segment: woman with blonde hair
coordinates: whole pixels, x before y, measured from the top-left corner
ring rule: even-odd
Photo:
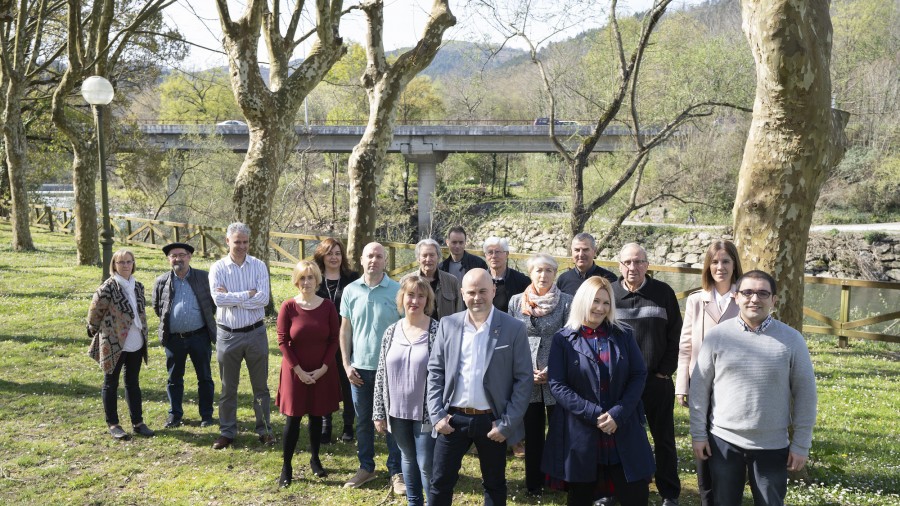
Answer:
[[[292,281],[299,291],[298,295],[283,302],[277,320],[277,335],[279,347],[283,355],[276,404],[287,418],[283,436],[283,467],[278,483],[281,487],[290,486],[293,477],[291,461],[299,436],[300,422],[304,415],[309,415],[310,467],[314,475],[321,478],[328,476],[319,458],[323,416],[337,410],[340,394],[335,354],[339,341],[339,321],[336,308],[331,301],[316,295],[316,291],[322,279],[321,271],[314,262],[302,260],[295,267],[292,274]]]
[[[724,321],[738,316],[739,309],[734,299],[737,281],[743,274],[737,250],[732,242],[725,240],[712,242],[706,251],[701,279],[702,289],[691,294],[687,299],[680,343],[675,389],[676,400],[683,406],[687,407],[690,375],[696,362],[704,337],[709,330]],[[696,460],[698,486],[702,506],[709,506],[713,504],[712,488],[708,460]]]
[[[542,468],[551,478],[551,483],[568,489],[568,505],[591,505],[597,492],[604,496],[615,496],[622,505],[647,505],[649,497],[649,483],[655,471],[654,458],[644,426],[645,418],[641,398],[647,374],[647,369],[630,327],[617,322],[615,316],[615,298],[609,281],[601,277],[591,277],[584,282],[575,294],[566,326],[553,336],[549,359],[549,387],[557,402],[551,417]]]
[[[379,433],[390,432],[400,449],[402,472],[406,487],[407,501],[410,506],[421,506],[429,489],[435,440],[431,436],[432,429],[426,403],[427,365],[439,323],[430,317],[435,306],[435,296],[430,283],[423,277],[416,275],[408,275],[401,279],[396,299],[398,310],[406,316],[387,328],[384,334],[375,380],[373,420]]]
[[[139,383],[141,362],[147,363],[147,322],[146,318],[144,288],[132,275],[137,269],[134,254],[125,248],[113,253],[110,265],[111,276],[101,284],[93,296],[88,313],[87,333],[92,337],[88,355],[98,362],[104,373],[104,380],[101,394],[108,427],[111,434],[115,439],[126,440],[131,438],[120,426],[117,408],[117,392],[120,374],[124,367],[124,384],[131,422],[135,433],[147,437],[156,434],[143,422],[142,405],[142,395]]]

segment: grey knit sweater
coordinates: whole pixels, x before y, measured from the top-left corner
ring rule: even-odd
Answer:
[[[808,455],[816,416],[817,395],[814,374],[808,349],[802,335],[794,329],[779,321],[774,321],[761,333],[745,331],[740,318],[734,318],[719,325],[709,331],[701,347],[697,363],[691,376],[689,399],[690,409],[690,430],[693,441],[708,441],[708,432],[743,449],[781,449],[790,445],[790,452],[803,456]],[[789,428],[793,429],[793,437],[789,440]]]

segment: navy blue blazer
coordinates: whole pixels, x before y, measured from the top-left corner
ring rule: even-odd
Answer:
[[[601,362],[598,362],[589,344],[574,331],[564,327],[554,335],[548,364],[549,389],[558,402],[551,416],[541,469],[555,478],[571,482],[593,482],[597,480],[599,431],[596,419],[603,413],[598,397]],[[621,329],[613,328],[610,337],[610,395],[618,401],[609,411],[617,426],[614,438],[627,481],[632,482],[652,477],[655,471],[655,461],[644,426],[646,420],[641,399],[648,370],[630,328]]]

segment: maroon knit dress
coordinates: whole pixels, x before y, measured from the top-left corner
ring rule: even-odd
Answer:
[[[278,344],[283,356],[276,401],[281,413],[287,416],[321,416],[337,411],[341,397],[335,353],[339,345],[339,321],[337,312],[332,302],[326,299],[316,309],[307,310],[302,308],[292,297],[283,303],[277,319],[277,330]],[[305,385],[292,370],[294,366],[299,364],[304,371],[309,372],[319,368],[324,362],[328,367],[327,373],[312,385]]]

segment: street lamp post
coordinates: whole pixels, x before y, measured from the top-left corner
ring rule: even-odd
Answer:
[[[110,277],[110,264],[112,256],[113,235],[110,218],[105,156],[102,115],[103,106],[108,105],[114,97],[114,89],[108,80],[100,76],[93,76],[86,79],[81,88],[82,97],[92,106],[97,134],[97,139],[101,188],[101,208],[103,223],[102,240],[102,281]]]

